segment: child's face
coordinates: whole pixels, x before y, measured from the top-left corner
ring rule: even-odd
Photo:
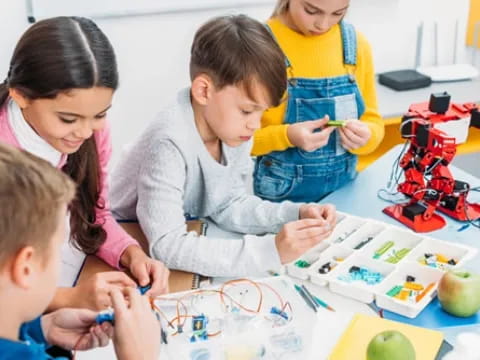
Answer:
[[[295,31],[297,31],[306,36],[316,36],[326,33],[330,28],[338,23],[342,19],[346,12],[349,5],[350,0],[290,0],[288,14]]]
[[[245,142],[250,140],[253,135],[254,131],[260,128],[262,115],[264,111],[270,107],[266,88],[255,81],[252,85],[252,100],[248,95],[243,86],[239,86],[230,85],[218,90],[214,89],[208,102],[204,110],[204,116],[212,132],[223,142],[228,145],[233,147],[238,146]]]
[[[35,300],[35,306],[32,306],[31,312],[34,317],[43,312],[51,301],[55,293],[57,286],[60,273],[61,255],[61,247],[67,235],[65,225],[67,220],[66,213],[66,206],[64,206],[60,212],[57,227],[48,245],[48,249],[44,249],[43,253],[37,253],[36,258],[34,263],[35,271],[31,289],[29,289],[28,296]]]
[[[74,89],[70,91],[58,94],[54,99],[39,99],[31,100],[23,98],[17,101],[19,95],[13,97],[21,107],[25,118],[33,129],[46,141],[59,152],[66,154],[70,154],[76,152],[85,141],[92,136],[93,132],[102,129],[105,125],[106,114],[111,105],[113,94],[113,89],[102,87],[95,87],[87,89]]]

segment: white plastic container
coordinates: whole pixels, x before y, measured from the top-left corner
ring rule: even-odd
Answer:
[[[287,274],[293,277],[303,280],[309,280],[310,269],[313,264],[317,262],[323,252],[328,248],[329,248],[329,244],[325,241],[323,241],[306,253],[303,256],[291,263],[286,266]],[[294,264],[298,261],[302,261],[302,260],[307,262],[311,265],[308,267],[302,268]]]
[[[330,290],[334,292],[357,300],[366,303],[370,303],[375,299],[376,289],[385,281],[389,274],[393,272],[395,268],[395,266],[382,262],[376,261],[356,254],[352,256],[337,268],[332,271],[329,284]],[[365,267],[372,271],[378,272],[383,275],[383,280],[379,283],[375,285],[370,285],[362,281],[347,282],[338,278],[341,276],[348,275],[349,271],[352,266]]]
[[[376,296],[376,305],[381,308],[397,313],[401,314],[410,318],[415,318],[431,301],[436,295],[436,290],[438,286],[438,282],[443,275],[443,272],[437,269],[430,268],[414,263],[406,263],[394,271],[378,288]],[[395,286],[405,284],[407,276],[413,276],[415,279],[414,283],[423,285],[425,288],[417,293],[418,294],[428,290],[419,302],[411,302],[397,299],[386,294]],[[428,289],[428,285],[435,284],[432,288]]]
[[[412,232],[393,227],[389,227],[375,238],[371,243],[365,246],[364,253],[366,257],[375,258],[376,253],[382,246],[391,241],[393,242],[393,246],[383,254],[380,255],[377,260],[379,260],[394,264],[398,264],[406,259],[411,252],[421,243],[422,237]],[[395,258],[395,254],[404,249],[409,249],[409,253],[399,260],[397,263],[388,261],[392,258]]]
[[[358,217],[352,216],[347,216],[341,220],[336,227],[332,233],[332,234],[326,241],[330,243],[340,244],[346,240],[349,236],[353,235],[356,231],[360,229],[362,225],[366,223],[366,220]]]
[[[407,257],[407,260],[418,263],[424,258],[425,254],[440,254],[445,256],[450,259],[454,259],[457,263],[454,265],[446,265],[444,271],[445,271],[451,268],[460,267],[473,258],[477,253],[477,249],[460,244],[429,238],[424,238],[420,245],[413,250]]]
[[[368,245],[372,241],[384,231],[386,227],[386,225],[379,222],[372,222],[365,222],[361,227],[341,243],[345,246],[357,251]],[[371,239],[369,243],[364,243],[369,240],[367,239]]]
[[[452,267],[462,267],[477,254],[477,249],[461,244],[439,240],[417,234],[410,230],[371,219],[361,218],[344,213],[340,213],[339,221],[331,236],[309,251],[299,259],[310,262],[310,267],[302,268],[294,265],[296,261],[286,265],[287,273],[292,276],[304,280],[308,280],[320,286],[328,286],[332,291],[368,304],[375,300],[380,308],[386,309],[411,318],[416,317],[428,304],[436,294],[437,285],[444,272]],[[419,302],[407,302],[385,295],[397,282],[401,283],[408,275],[414,276],[416,280],[426,284],[435,283],[432,290],[427,293]],[[347,274],[352,266],[366,267],[373,271],[380,272],[384,277],[380,284],[370,285],[360,281],[346,282],[337,278],[341,275]],[[423,265],[418,261],[426,254],[440,254],[448,258],[453,258],[457,263],[453,266],[443,266],[439,269]],[[326,263],[331,261],[335,256],[345,259],[326,274],[319,273],[319,269]],[[387,261],[394,252],[403,249],[410,249],[408,253],[396,263],[391,263]],[[394,245],[382,255],[375,257],[375,253],[388,241],[392,241]],[[363,241],[369,237],[373,238],[361,248],[354,249]]]
[[[317,261],[310,267],[309,272],[309,277],[311,282],[321,286],[327,285],[331,273],[352,255],[354,251],[351,249],[341,245],[332,245],[322,253]],[[337,265],[332,268],[331,271],[325,274],[320,273],[319,270],[327,263],[336,263]],[[343,261],[339,261],[338,259],[343,259]]]

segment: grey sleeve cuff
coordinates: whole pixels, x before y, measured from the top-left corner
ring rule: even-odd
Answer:
[[[270,271],[278,272],[282,266],[275,242],[275,235],[271,234],[268,234],[263,236],[249,235],[244,235],[246,246],[249,250],[248,252],[252,254],[254,261],[252,265],[255,264],[255,269],[246,269],[251,275],[264,276]]]

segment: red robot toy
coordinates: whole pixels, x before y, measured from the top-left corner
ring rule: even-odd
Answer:
[[[399,166],[404,172],[404,181],[398,184],[397,190],[411,199],[408,202],[387,207],[382,211],[417,232],[428,232],[440,229],[446,224],[445,219],[435,211],[437,210],[459,221],[472,221],[480,218],[480,204],[472,204],[466,200],[471,186],[467,183],[454,179],[448,167],[456,153],[457,142],[456,137],[440,129],[448,122],[455,121],[467,121],[465,129],[468,133],[468,126],[480,127],[480,109],[475,103],[458,104],[450,103],[450,95],[446,93],[431,94],[430,101],[412,105],[402,119],[401,128],[401,134],[409,143],[408,151],[400,158]]]

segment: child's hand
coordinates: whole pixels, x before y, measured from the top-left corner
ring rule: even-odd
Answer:
[[[119,360],[141,359],[148,360],[158,359],[160,348],[160,324],[156,317],[152,311],[148,296],[141,296],[136,289],[127,288],[122,291],[115,289],[111,292],[111,297],[115,315],[114,337],[113,339],[116,355]],[[128,305],[125,297],[126,295],[128,298]]]
[[[137,284],[126,274],[120,271],[111,271],[109,272],[105,272],[97,273],[86,279],[70,290],[69,295],[68,294],[70,300],[67,303],[71,306],[82,308],[88,308],[94,310],[104,310],[112,305],[109,293],[114,289],[122,289],[125,287],[137,288]]]
[[[325,146],[328,142],[330,134],[335,130],[335,127],[326,126],[329,119],[328,115],[323,118],[323,119],[301,122],[289,125],[287,131],[288,138],[291,144],[305,151],[313,151]],[[322,130],[315,132],[315,130],[323,128]]]
[[[151,289],[145,294],[152,296],[157,296],[168,292],[168,283],[169,271],[162,262],[153,259],[146,255],[144,251],[138,246],[129,246],[122,255],[121,260],[122,265],[128,268],[132,275],[136,278],[139,285],[144,286],[151,284]]]
[[[42,328],[45,338],[49,344],[56,345],[69,350],[87,350],[101,346],[106,346],[113,335],[113,329],[111,324],[107,323],[100,325],[95,325],[95,320],[97,313],[93,311],[85,309],[61,309],[46,315],[42,316],[41,321]]]
[[[299,214],[299,219],[305,219],[309,218],[318,219],[324,219],[330,226],[332,231],[336,224],[336,209],[334,205],[330,204],[318,205],[320,204],[305,204],[300,207]]]
[[[344,126],[339,128],[342,146],[346,149],[351,151],[363,146],[367,143],[371,136],[371,132],[369,127],[365,122],[357,120],[348,120]]]
[[[333,229],[325,219],[321,218],[322,219],[302,219],[285,224],[277,235],[275,239],[277,249],[282,264],[288,263],[294,260],[329,236]]]

